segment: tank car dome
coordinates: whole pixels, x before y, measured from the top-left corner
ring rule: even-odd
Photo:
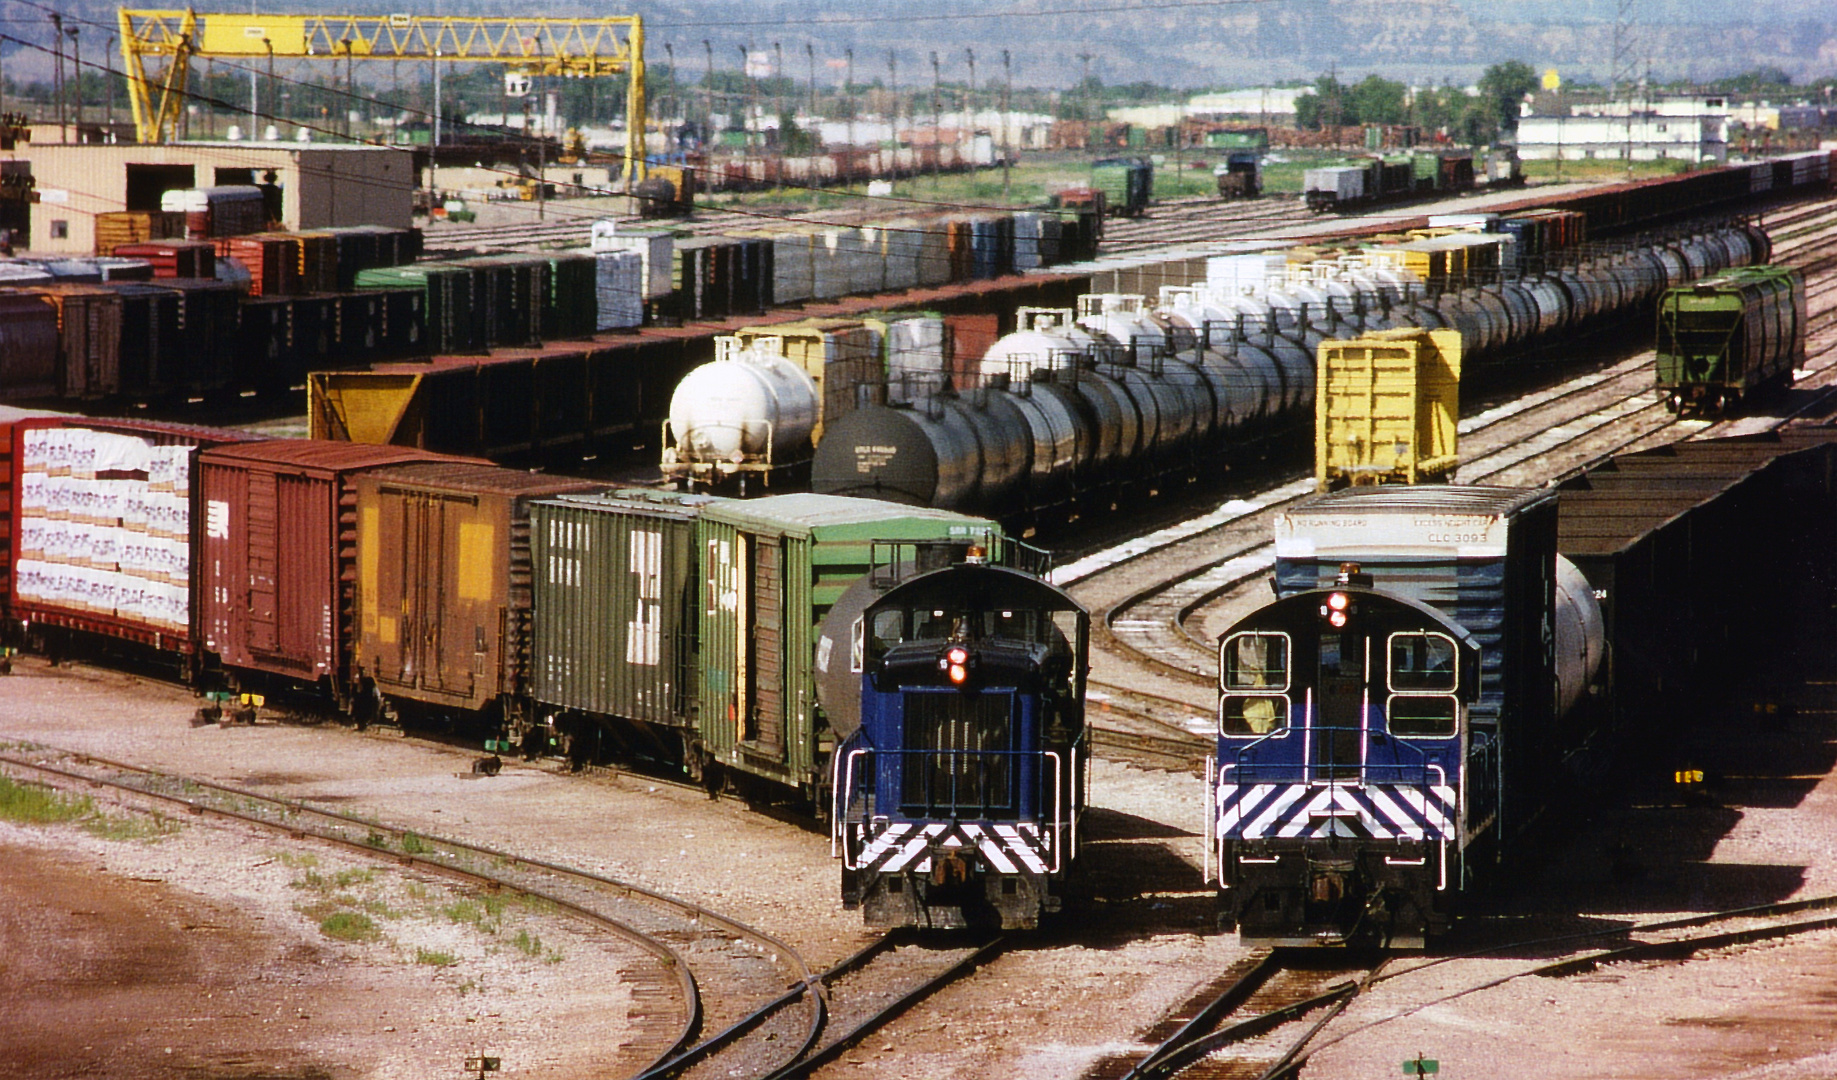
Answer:
[[[1019,377],[1036,370],[1058,370],[1071,365],[1074,356],[1087,354],[1094,343],[1090,335],[1075,327],[1057,326],[1048,328],[1018,330],[999,339],[986,351],[979,368],[986,375],[1003,374]]]

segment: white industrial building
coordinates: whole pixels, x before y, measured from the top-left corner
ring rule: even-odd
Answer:
[[[1681,116],[1643,113],[1630,116],[1532,116],[1520,118],[1517,134],[1517,149],[1520,160],[1679,160],[1694,163],[1723,163],[1728,157],[1728,117],[1722,114]]]

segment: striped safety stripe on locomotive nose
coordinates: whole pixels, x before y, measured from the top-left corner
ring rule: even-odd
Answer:
[[[1219,784],[1217,790],[1219,835],[1247,839],[1328,837],[1332,836],[1374,839],[1453,839],[1454,787],[1447,785],[1406,786],[1402,785]]]
[[[1032,823],[986,825],[936,822],[927,824],[911,823],[878,823],[867,825],[858,865],[860,869],[887,872],[907,870],[930,871],[932,849],[975,848],[996,872],[1008,874],[1024,871],[1045,874],[1051,838]]]

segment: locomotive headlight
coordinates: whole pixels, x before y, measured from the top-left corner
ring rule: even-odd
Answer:
[[[955,685],[961,685],[966,681],[970,656],[968,650],[961,646],[951,646],[945,653],[940,665],[945,671],[951,683]]]
[[[1331,610],[1336,611],[1343,612],[1349,607],[1349,597],[1343,593],[1336,592],[1329,595],[1327,605]]]
[[[1330,594],[1320,609],[1320,613],[1333,628],[1341,628],[1346,625],[1351,607],[1350,598],[1346,593],[1335,592]]]
[[[951,664],[960,666],[966,664],[968,659],[968,650],[960,646],[955,646],[947,650],[946,657]]]
[[[1346,625],[1347,617],[1343,611],[1332,611],[1328,616],[1328,622],[1335,628],[1342,628]]]
[[[948,677],[953,684],[961,685],[967,679],[967,669],[963,666],[959,664],[951,664],[948,670]]]

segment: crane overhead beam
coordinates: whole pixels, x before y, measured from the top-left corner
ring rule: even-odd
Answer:
[[[139,142],[166,142],[176,126],[192,57],[210,57],[501,63],[511,70],[533,76],[597,77],[628,76],[626,177],[642,179],[645,108],[642,18],[636,15],[578,19],[384,15],[307,15],[200,13],[190,10],[144,10],[119,8],[120,34]],[[147,57],[167,60],[157,83],[146,72]]]

